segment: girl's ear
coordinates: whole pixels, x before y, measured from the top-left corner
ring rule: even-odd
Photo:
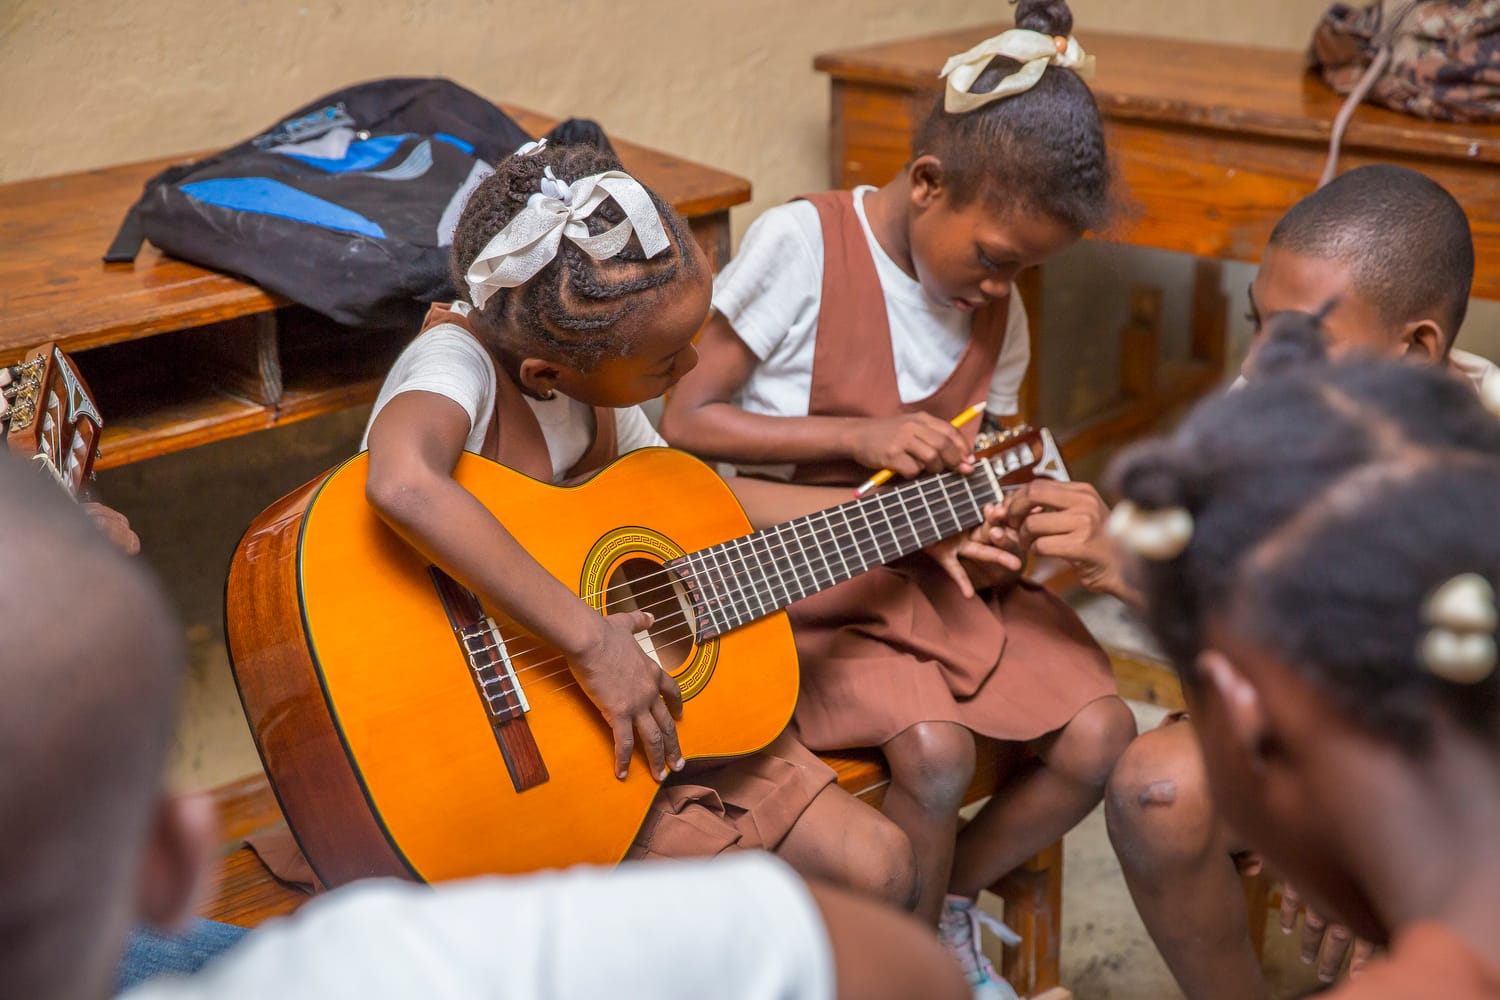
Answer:
[[[533,357],[524,359],[520,364],[518,373],[520,386],[524,392],[538,399],[551,399],[555,393],[557,385],[562,373],[559,365],[553,362]]]
[[[924,209],[930,207],[944,196],[946,190],[942,163],[937,157],[930,154],[921,154],[908,166],[908,175],[911,201],[914,207]]]
[[[1429,319],[1407,324],[1403,334],[1404,352],[1408,359],[1426,364],[1435,364],[1443,358],[1445,353],[1445,337],[1436,322]]]
[[[1275,745],[1265,706],[1259,692],[1226,654],[1215,649],[1205,649],[1199,656],[1195,664],[1203,694],[1217,701],[1225,734],[1244,760],[1248,769],[1257,774],[1264,772],[1268,749]]]

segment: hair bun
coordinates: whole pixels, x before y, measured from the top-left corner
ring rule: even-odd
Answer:
[[[1328,310],[1327,305],[1316,314],[1292,311],[1277,313],[1266,320],[1263,342],[1256,355],[1251,373],[1257,377],[1274,376],[1325,362],[1328,356],[1325,336],[1323,330],[1323,319]]]
[[[1072,32],[1074,21],[1073,16],[1065,0],[1010,0],[1016,5],[1015,22],[1016,27],[1055,36],[1069,36]]]
[[[1181,454],[1171,439],[1154,439],[1137,443],[1126,448],[1112,466],[1112,478],[1116,494],[1147,511],[1192,506],[1187,472]]]

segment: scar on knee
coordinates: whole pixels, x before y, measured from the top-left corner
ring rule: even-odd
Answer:
[[[1138,797],[1138,804],[1142,807],[1156,805],[1169,805],[1175,803],[1177,796],[1177,790],[1175,782],[1170,780],[1161,780],[1149,784],[1140,793]]]

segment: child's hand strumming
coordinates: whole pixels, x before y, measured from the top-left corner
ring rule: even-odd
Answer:
[[[602,617],[594,641],[586,651],[568,662],[582,689],[598,708],[614,732],[615,775],[624,781],[637,736],[644,748],[652,774],[660,781],[668,777],[668,766],[679,771],[684,765],[674,723],[682,714],[682,696],[677,682],[642,650],[634,635],[653,624],[652,614],[636,611]]]

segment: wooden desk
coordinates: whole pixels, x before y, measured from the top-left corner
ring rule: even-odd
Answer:
[[[12,363],[37,344],[54,339],[75,357],[99,400],[106,421],[98,468],[107,468],[372,401],[388,367],[414,331],[383,333],[342,327],[241,280],[166,257],[147,244],[134,264],[108,265],[100,261],[128,207],[139,197],[144,181],[167,166],[193,157],[174,157],[0,186],[0,363]],[[729,207],[749,201],[751,184],[742,178],[623,141],[613,140],[627,168],[683,214],[716,268],[729,258]],[[506,108],[527,131],[539,135],[553,126],[553,119],[520,109]]]
[[[1074,453],[1138,431],[1169,409],[1219,379],[1224,363],[1224,310],[1217,260],[1257,261],[1275,222],[1293,203],[1314,190],[1323,167],[1331,124],[1343,100],[1305,71],[1301,53],[1083,31],[1080,40],[1099,62],[1093,88],[1105,118],[1110,150],[1135,212],[1106,238],[1123,243],[1199,255],[1194,299],[1193,362],[1158,374],[1124,373],[1123,404],[1094,427],[1076,432],[1067,446]],[[814,66],[832,77],[831,159],[834,185],[882,184],[898,172],[909,158],[910,137],[941,89],[936,74],[946,58],[1007,27],[995,24],[817,56]],[[1346,136],[1341,170],[1373,162],[1394,162],[1420,170],[1449,188],[1469,214],[1477,250],[1476,297],[1500,299],[1500,126],[1438,125],[1369,106],[1360,108]],[[1150,300],[1132,304],[1132,314],[1152,318]],[[1037,285],[1022,289],[1034,309]]]

